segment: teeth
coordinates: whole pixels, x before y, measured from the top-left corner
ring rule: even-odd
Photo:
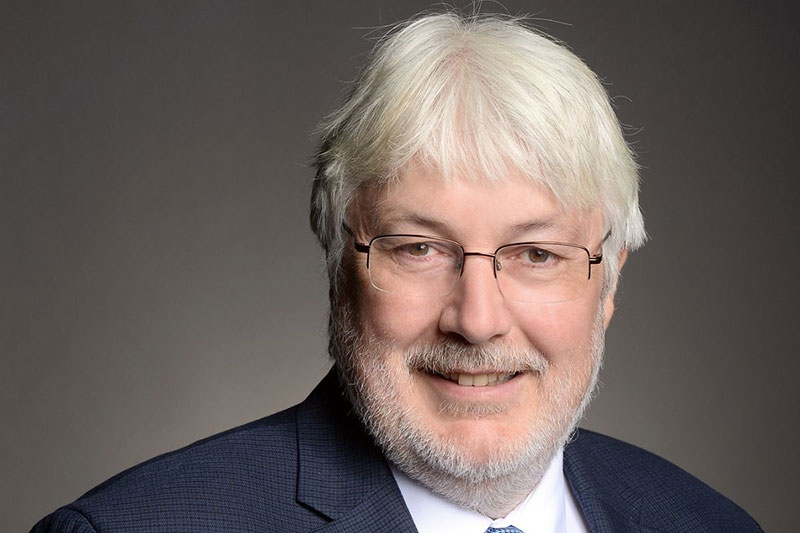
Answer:
[[[512,373],[507,373],[499,374],[496,373],[492,374],[446,374],[442,376],[452,381],[456,382],[461,386],[469,386],[480,387],[504,383],[510,379],[516,374]]]

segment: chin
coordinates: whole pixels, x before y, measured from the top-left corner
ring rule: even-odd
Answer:
[[[458,450],[463,457],[470,462],[477,465],[486,464],[492,461],[502,461],[503,457],[498,456],[502,451],[506,455],[513,455],[513,451],[507,447],[503,447],[500,443],[524,443],[530,440],[523,428],[542,427],[540,423],[520,423],[518,417],[516,425],[511,421],[482,418],[465,420],[449,421],[439,423],[435,421],[429,424],[434,439],[441,443],[448,443],[453,449]]]

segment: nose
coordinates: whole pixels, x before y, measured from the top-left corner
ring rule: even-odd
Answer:
[[[443,334],[459,336],[471,344],[481,344],[506,335],[511,328],[511,317],[504,298],[500,291],[493,273],[493,258],[486,254],[469,254],[464,259],[463,272],[457,286],[449,296],[440,316],[439,329]]]

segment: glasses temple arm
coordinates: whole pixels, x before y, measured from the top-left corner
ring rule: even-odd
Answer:
[[[343,222],[342,226],[345,231],[353,240],[354,249],[358,252],[363,253],[369,253],[370,246],[366,244],[358,242],[356,239],[354,234],[347,224]]]

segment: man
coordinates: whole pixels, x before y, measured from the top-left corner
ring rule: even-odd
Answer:
[[[642,450],[575,427],[592,395],[602,357],[604,333],[612,316],[617,278],[628,253],[644,243],[636,166],[601,84],[582,62],[562,46],[507,18],[448,15],[424,16],[394,29],[380,42],[345,104],[324,123],[311,204],[311,224],[325,250],[330,282],[330,350],[336,367],[300,406],[191,445],[123,472],[40,522],[34,531],[525,531],[757,531],[761,529],[744,511],[680,469]]]

